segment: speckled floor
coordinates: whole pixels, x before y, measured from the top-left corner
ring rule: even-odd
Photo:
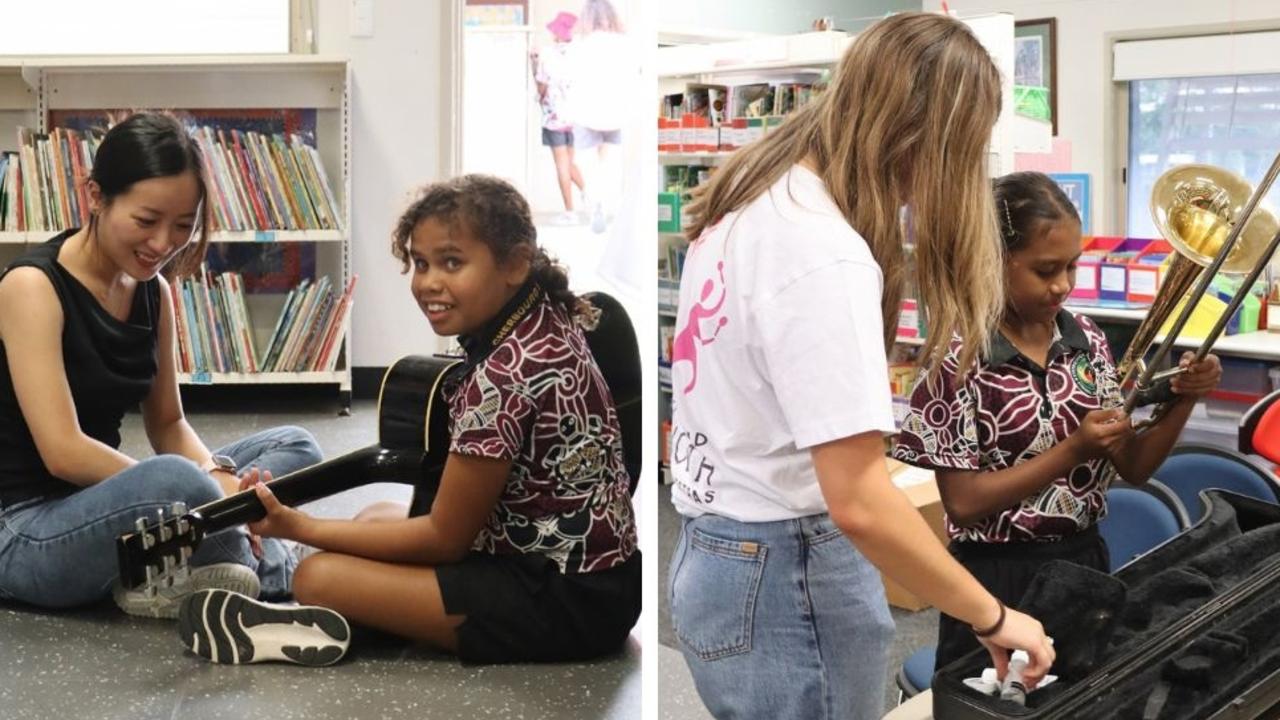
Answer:
[[[640,717],[641,687],[638,630],[622,654],[596,663],[473,667],[401,641],[359,632],[346,659],[336,666],[318,669],[276,664],[229,666],[211,664],[184,650],[171,621],[137,619],[120,613],[109,601],[100,606],[71,612],[47,612],[0,602],[0,720],[35,720],[73,718],[146,720],[203,719],[337,720],[389,718],[441,719],[470,718],[570,719],[631,719]],[[377,408],[372,401],[356,401],[352,417],[337,417],[337,396],[318,398],[313,394],[219,392],[187,400],[192,425],[211,448],[275,424],[299,424],[312,430],[328,457],[373,443]],[[349,516],[372,501],[408,498],[407,486],[373,484],[307,506],[316,515]],[[148,456],[139,416],[126,417],[124,451],[135,456]]]

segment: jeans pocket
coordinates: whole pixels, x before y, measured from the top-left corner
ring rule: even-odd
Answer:
[[[688,535],[688,544],[683,559],[671,580],[672,620],[675,632],[686,647],[704,661],[750,652],[755,609],[768,548],[762,543],[719,538],[694,528]]]

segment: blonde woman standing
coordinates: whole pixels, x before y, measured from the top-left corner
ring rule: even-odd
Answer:
[[[1039,621],[1005,607],[952,559],[887,474],[883,436],[894,431],[886,362],[905,280],[903,205],[914,237],[922,300],[930,312],[926,357],[937,359],[954,333],[965,340],[959,363],[971,368],[1001,309],[1000,250],[985,168],[987,145],[1000,108],[1000,77],[987,52],[962,23],[940,15],[906,12],[881,21],[862,32],[841,61],[830,88],[764,139],[736,154],[697,197],[682,283],[674,358],[673,500],[685,521],[668,573],[673,623],[702,700],[717,718],[879,718],[892,625],[877,567],[938,608],[972,626],[1003,676],[1010,649],[1027,649],[1032,659],[1026,678],[1034,686],[1055,657]]]
[[[627,118],[635,112],[630,99],[636,84],[640,79],[637,49],[632,38],[628,36],[616,10],[608,0],[586,0],[580,12],[574,41],[570,44],[569,57],[572,65],[571,112],[574,123],[573,142],[579,154],[595,154],[587,176],[591,197],[592,228],[597,232],[604,232],[605,216],[616,212],[622,184],[617,150],[622,142],[622,130]]]

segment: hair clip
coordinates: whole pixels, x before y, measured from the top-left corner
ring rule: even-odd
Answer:
[[[1001,202],[1003,206],[1005,222],[1003,225],[1003,230],[1002,235],[1009,238],[1015,238],[1018,234],[1013,224],[1009,207],[1007,200],[1002,199]]]

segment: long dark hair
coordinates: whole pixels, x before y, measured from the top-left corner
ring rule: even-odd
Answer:
[[[1060,186],[1048,176],[1040,172],[1024,171],[1001,176],[993,181],[996,212],[1007,255],[1024,247],[1047,223],[1074,220],[1079,223],[1080,219],[1075,207]]]
[[[204,256],[208,240],[208,192],[201,151],[180,121],[172,115],[155,112],[138,112],[117,123],[107,131],[97,150],[89,178],[99,186],[104,205],[109,205],[115,197],[124,193],[135,183],[152,178],[176,176],[188,172],[193,173],[199,190],[200,208],[195,224],[196,239],[177,255],[166,270],[166,274],[188,275],[197,270]],[[96,236],[97,216],[90,216],[89,233]]]
[[[408,272],[411,262],[409,247],[414,228],[422,221],[435,218],[455,227],[460,224],[475,239],[484,243],[500,265],[519,253],[530,260],[530,277],[539,284],[551,300],[559,304],[571,315],[584,316],[590,310],[569,288],[569,278],[564,268],[537,244],[537,235],[528,203],[515,187],[500,178],[482,174],[469,174],[425,186],[400,217],[393,233],[391,252],[402,263],[402,273]]]

